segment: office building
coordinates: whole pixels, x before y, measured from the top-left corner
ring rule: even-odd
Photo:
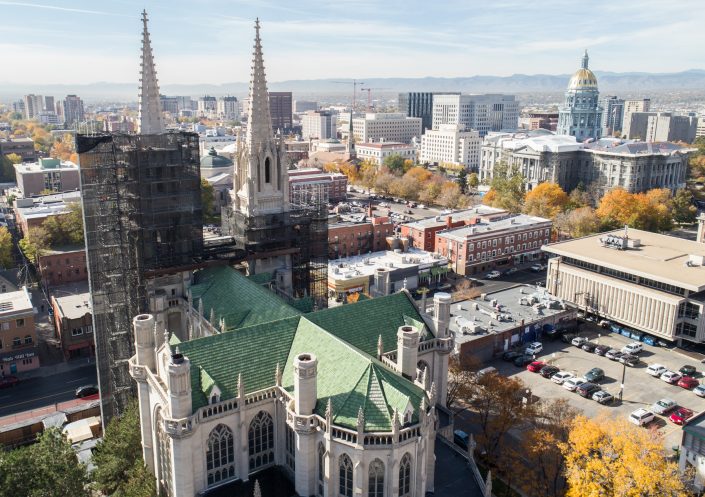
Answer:
[[[77,165],[72,162],[49,158],[41,158],[35,163],[22,163],[14,165],[17,182],[18,187],[23,197],[29,197],[49,192],[58,193],[71,191],[79,189],[79,170]]]
[[[417,150],[415,146],[404,143],[382,141],[375,143],[358,143],[354,145],[357,158],[370,161],[377,165],[382,165],[387,157],[394,156],[399,156],[406,160],[410,160],[416,163]]]
[[[20,114],[24,116],[25,109],[25,105],[23,100],[18,100],[20,101],[14,101],[12,104],[12,108],[14,113],[16,113]]]
[[[55,113],[55,100],[53,96],[45,96],[44,99],[44,105],[43,110],[47,112],[51,112]]]
[[[197,102],[197,107],[198,115],[202,117],[214,117],[217,113],[217,101],[216,97],[205,95],[207,96],[200,97]]]
[[[522,114],[519,120],[519,128],[529,130],[545,129],[556,132],[559,116],[558,112],[538,111],[530,111]]]
[[[85,120],[84,104],[81,98],[76,95],[67,95],[63,102],[62,109],[63,120],[65,125],[70,128],[76,128],[78,124]]]
[[[701,137],[705,137],[705,115],[702,115],[698,117],[698,119],[696,131],[696,139]]]
[[[217,113],[219,118],[228,121],[240,121],[240,104],[235,96],[226,96],[218,99],[217,104]]]
[[[421,138],[420,163],[427,163],[455,165],[461,166],[472,171],[478,171],[480,162],[480,149],[482,141],[477,130],[464,130],[458,125],[440,125],[438,130],[427,130]]]
[[[394,223],[387,216],[367,216],[364,221],[346,221],[330,224],[328,231],[328,255],[330,260],[381,251],[388,248],[387,239],[394,235]]]
[[[0,138],[0,155],[6,155],[15,154],[20,156],[24,162],[30,162],[38,159],[38,154],[34,147],[34,141],[30,138],[24,137],[22,138]]]
[[[703,291],[705,287],[705,244],[636,229],[623,229],[547,245],[542,249],[553,257],[549,260],[547,288],[552,295],[571,303],[588,313],[613,321],[615,325],[648,334],[653,337],[671,342],[701,342],[705,340],[705,320]]]
[[[288,174],[289,188],[289,198],[311,198],[320,193],[325,198],[332,203],[346,200],[348,179],[346,175],[339,173],[328,173],[316,168],[301,168],[289,170]]]
[[[624,105],[622,131],[622,136],[629,139],[636,137],[634,132],[631,129],[631,114],[636,112],[641,113],[649,112],[651,102],[649,98],[645,98],[641,99],[632,99],[624,101]],[[642,140],[644,135],[640,136]]]
[[[422,119],[422,130],[427,130],[432,128],[433,122],[433,101],[434,95],[459,95],[459,92],[406,92],[398,94],[398,111],[404,114],[408,117],[417,117]]]
[[[378,142],[383,140],[388,142],[411,143],[413,138],[420,138],[422,134],[422,118],[408,117],[401,113],[366,113],[364,117],[352,119],[353,126],[353,134],[355,143],[367,143]]]
[[[477,130],[482,138],[491,131],[513,130],[517,128],[519,116],[519,103],[513,95],[492,94],[478,95],[438,94],[433,97],[433,111],[432,126],[434,130],[440,129],[441,124],[460,125],[464,130]]]
[[[670,113],[659,113],[647,117],[647,125],[645,137],[645,141],[658,142],[681,142],[690,143],[694,142],[696,135],[698,122],[698,118],[693,116],[677,115]]]
[[[326,139],[337,138],[337,114],[330,111],[307,111],[301,116],[302,136],[303,140],[316,139]]]
[[[559,120],[556,134],[574,136],[579,141],[584,141],[590,139],[597,139],[601,138],[601,131],[603,110],[599,101],[599,91],[596,76],[588,67],[589,58],[586,50],[582,59],[581,68],[576,71],[570,79],[563,106],[559,110]]]
[[[287,132],[291,130],[293,121],[292,116],[292,92],[269,92],[269,101],[271,116],[271,120],[273,131]]]
[[[302,113],[310,111],[314,111],[318,110],[318,102],[314,101],[300,100],[295,100],[293,104],[293,113]]]
[[[37,196],[32,198],[15,198],[14,209],[16,224],[22,234],[24,235],[28,234],[30,229],[41,226],[48,217],[66,214],[70,211],[71,204],[81,202],[81,195],[79,191],[76,191],[67,193]]]
[[[44,98],[40,95],[29,94],[23,97],[24,107],[24,119],[37,119],[39,115],[44,109]]]
[[[607,96],[600,99],[600,105],[602,108],[602,120],[601,124],[602,132],[601,136],[612,136],[617,132],[621,132],[624,119],[624,110],[625,100],[616,96]]]
[[[40,367],[39,352],[35,322],[35,310],[31,300],[31,294],[25,286],[18,291],[0,293],[0,376],[13,375],[35,369]]]

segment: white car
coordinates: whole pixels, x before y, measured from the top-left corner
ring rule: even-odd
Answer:
[[[501,276],[501,274],[499,271],[493,270],[495,271],[491,271],[485,275],[485,278],[488,279],[495,279]]]
[[[551,377],[551,380],[555,383],[562,385],[565,381],[569,380],[575,376],[572,373],[568,372],[559,372],[557,373]]]
[[[682,375],[678,373],[673,371],[668,370],[661,374],[660,379],[670,384],[677,384],[678,382],[682,377]]]
[[[587,382],[586,378],[580,377],[575,377],[565,381],[563,384],[563,388],[564,388],[570,391],[574,391],[582,384]]]
[[[646,368],[646,372],[652,376],[656,377],[660,377],[663,373],[667,371],[666,367],[660,364],[651,364]]]
[[[663,415],[676,408],[678,404],[674,400],[665,398],[658,401],[651,406],[652,411],[657,414]]]
[[[705,385],[698,385],[692,390],[697,396],[701,397],[705,397]]]
[[[535,264],[530,267],[530,270],[533,272],[539,272],[545,269],[545,266],[539,263],[540,264]]]
[[[630,422],[635,424],[638,426],[643,426],[653,421],[655,417],[653,413],[643,408],[640,408],[630,414],[629,419]]]
[[[543,348],[542,344],[539,342],[534,342],[529,344],[525,350],[525,354],[528,355],[535,355],[541,352],[542,352]]]
[[[620,351],[627,354],[638,355],[643,349],[643,344],[642,344],[638,342],[631,342],[623,347]]]
[[[577,337],[572,339],[571,344],[575,346],[580,348],[583,345],[588,342],[588,339],[584,337]]]

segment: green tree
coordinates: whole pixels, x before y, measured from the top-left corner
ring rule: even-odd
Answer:
[[[38,257],[44,253],[50,246],[50,238],[46,230],[41,226],[39,227],[31,228],[19,242],[19,247],[29,261],[36,262]]]
[[[495,167],[492,180],[490,184],[491,190],[483,199],[486,204],[495,207],[505,209],[513,213],[521,213],[524,196],[524,178],[522,174],[511,170],[506,163],[500,163]]]
[[[393,154],[385,158],[382,165],[389,169],[393,174],[398,175],[402,175],[405,170],[405,160],[401,156],[397,154]]]
[[[479,177],[477,173],[473,172],[468,177],[468,186],[471,188],[476,189],[479,185],[480,184]]]
[[[96,447],[93,454],[93,462],[96,468],[91,475],[96,489],[114,497],[150,497],[156,494],[154,478],[145,467],[142,456],[139,411],[137,401],[132,401],[120,418],[114,418],[107,427],[103,439]]]
[[[12,253],[13,248],[12,237],[9,231],[6,227],[0,227],[0,266],[5,269],[13,267],[14,263]]]
[[[51,428],[39,435],[37,443],[26,447],[19,448],[9,452],[0,452],[0,497],[38,497],[57,496],[88,497],[89,493],[86,487],[88,481],[85,466],[78,462],[76,455],[67,439],[63,435],[59,429]]]
[[[202,208],[205,220],[211,220],[214,216],[214,211],[215,199],[214,188],[207,180],[202,178],[201,181],[201,194]]]
[[[13,166],[13,162],[10,160],[8,156],[0,154],[0,180],[7,182],[15,182],[16,178],[15,170]]]
[[[67,245],[84,244],[84,235],[81,203],[75,202],[68,204],[68,212],[61,215],[48,217],[42,224],[42,228],[46,231],[48,237],[47,241],[48,247],[57,247]]]
[[[688,190],[680,189],[676,193],[672,199],[673,213],[673,218],[675,222],[683,224],[695,223],[697,212],[697,208],[692,203],[692,194]]]
[[[460,192],[464,194],[465,193],[467,192],[468,184],[468,177],[467,172],[464,168],[459,171],[459,172],[457,180],[457,183],[460,189]]]
[[[11,153],[6,156],[10,162],[14,165],[15,164],[21,164],[23,160],[21,156],[17,154],[13,153]]]

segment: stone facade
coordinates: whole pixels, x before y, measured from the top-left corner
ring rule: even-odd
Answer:
[[[601,137],[602,114],[603,110],[599,101],[599,94],[596,77],[588,67],[589,58],[586,50],[582,60],[582,66],[572,77],[565,95],[564,105],[559,110],[559,120],[557,130],[558,135],[566,135],[575,136],[578,141],[583,141],[589,139],[597,139]]]

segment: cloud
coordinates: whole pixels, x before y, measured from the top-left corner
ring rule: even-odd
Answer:
[[[0,5],[11,6],[25,7],[42,9],[63,11],[77,13],[100,15],[104,15],[126,17],[130,17],[125,15],[101,11],[56,6],[43,4],[39,4],[24,2],[19,2],[0,0]]]

